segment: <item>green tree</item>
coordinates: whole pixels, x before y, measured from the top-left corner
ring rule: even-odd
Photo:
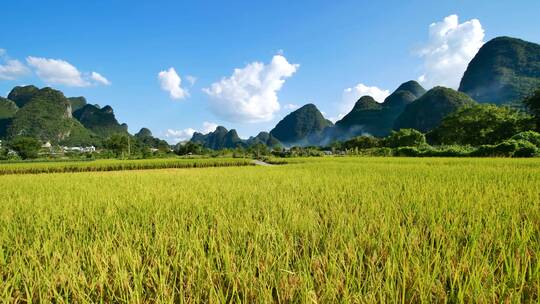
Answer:
[[[349,149],[357,148],[362,149],[367,149],[372,148],[379,147],[381,143],[381,141],[379,138],[371,136],[359,136],[344,142],[342,145],[342,148]]]
[[[24,159],[30,159],[37,158],[39,150],[41,149],[41,145],[40,141],[34,138],[30,137],[19,136],[12,139],[9,143],[9,147],[16,152],[17,152],[20,157]]]
[[[442,144],[449,145],[453,144],[478,146],[488,144],[495,144],[507,139],[520,132],[532,129],[534,126],[530,116],[519,111],[508,107],[504,107],[488,104],[478,104],[461,108],[447,116],[442,120],[441,124],[427,135],[429,142],[433,144]]]
[[[401,129],[398,131],[394,131],[388,136],[383,141],[385,146],[393,148],[400,147],[407,147],[405,146],[414,147],[421,146],[426,144],[426,138],[424,134],[414,129]]]
[[[125,153],[127,153],[130,147],[129,148],[130,142],[130,138],[129,140],[128,135],[120,134],[114,134],[108,138],[105,142],[105,147],[113,152],[117,157],[120,156],[124,157]]]
[[[540,130],[540,88],[539,88],[530,96],[524,100],[524,103],[531,112],[535,117],[536,123],[536,128],[539,132]]]
[[[189,141],[190,142],[184,143],[186,144],[180,143],[178,143],[175,147],[174,152],[179,155],[189,155],[187,154],[199,155],[204,154],[204,149],[202,144],[201,143]]]

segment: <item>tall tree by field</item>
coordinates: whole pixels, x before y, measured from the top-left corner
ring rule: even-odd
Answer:
[[[9,142],[9,147],[16,152],[21,158],[26,159],[32,159],[38,157],[38,153],[41,147],[40,141],[34,138],[30,137],[18,136]]]
[[[524,100],[524,103],[531,112],[532,112],[536,119],[536,129],[540,131],[540,88],[539,88],[530,96]]]
[[[130,140],[127,135],[123,134],[114,134],[108,138],[105,142],[105,147],[110,150],[117,156],[122,156],[122,157],[127,153],[129,153],[129,150]]]

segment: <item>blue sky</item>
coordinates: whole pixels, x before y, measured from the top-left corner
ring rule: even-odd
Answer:
[[[68,96],[86,96],[89,102],[113,106],[119,121],[128,123],[131,133],[147,126],[157,136],[173,141],[187,137],[195,130],[202,131],[218,124],[237,129],[243,138],[271,128],[294,107],[310,102],[316,104],[327,117],[335,119],[347,111],[358,94],[371,93],[381,99],[403,82],[425,76],[424,84],[427,88],[437,84],[454,86],[469,59],[481,44],[496,36],[506,35],[540,43],[540,28],[537,14],[540,10],[540,1],[334,1],[192,1],[18,1],[3,2],[0,29],[0,95],[5,96],[14,85],[34,84],[40,87],[48,85],[60,89]],[[92,71],[106,78],[92,77]],[[445,63],[449,71],[442,72]]]

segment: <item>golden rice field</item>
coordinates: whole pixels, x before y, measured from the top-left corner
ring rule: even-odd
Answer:
[[[259,166],[38,174],[14,174],[0,176],[0,298],[3,302],[108,303],[212,303],[235,302],[258,303],[278,302],[319,303],[446,303],[539,303],[540,292],[540,159],[328,158],[299,159],[287,165],[267,167]]]

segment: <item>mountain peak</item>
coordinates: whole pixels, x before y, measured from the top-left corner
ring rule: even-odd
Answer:
[[[418,98],[423,95],[426,91],[417,81],[411,80],[401,84],[394,92],[404,91],[408,91],[409,92],[417,98]]]
[[[306,145],[311,143],[310,137],[315,136],[321,132],[325,128],[333,125],[330,121],[326,120],[322,114],[314,104],[310,103],[290,113],[281,120],[269,133],[278,140],[287,145],[297,144],[302,145]]]
[[[492,39],[483,45],[469,64],[461,80],[459,91],[464,92],[479,102],[483,102],[499,104],[508,104],[522,99],[527,96],[540,86],[540,45],[515,38],[503,36]]]

